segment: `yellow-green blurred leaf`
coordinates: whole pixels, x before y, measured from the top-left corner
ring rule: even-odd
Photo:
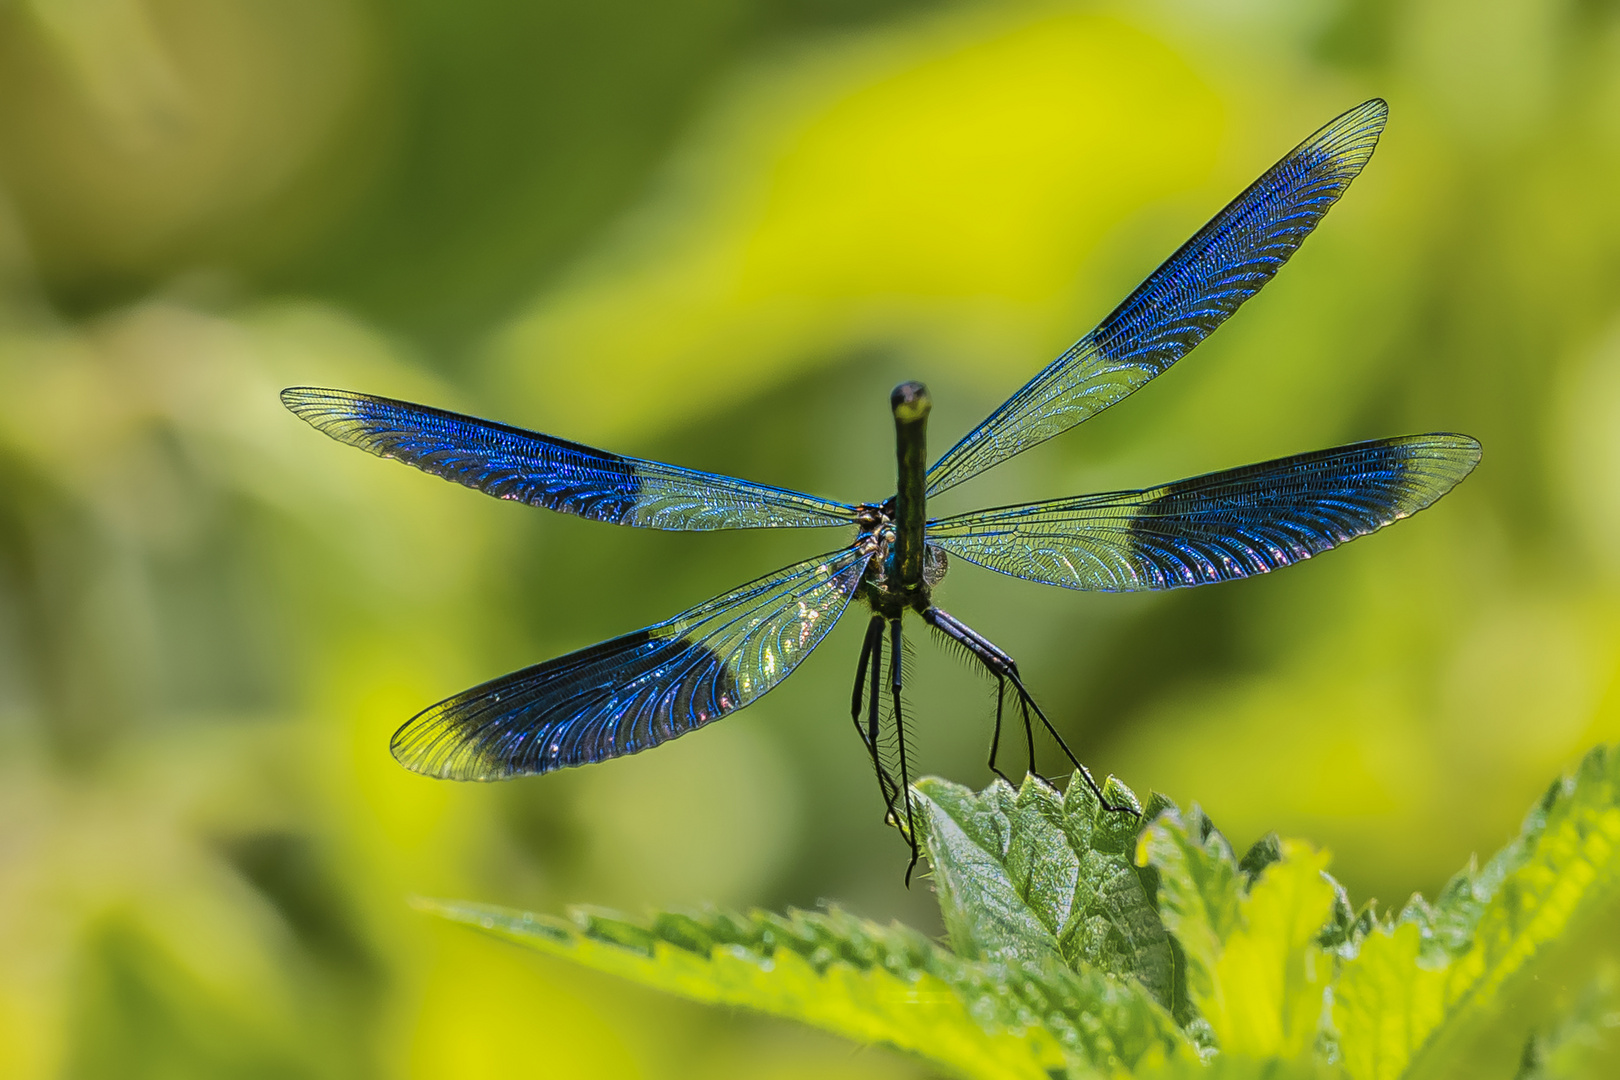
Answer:
[[[1332,972],[1332,959],[1316,942],[1334,908],[1335,886],[1323,873],[1329,857],[1298,841],[1283,841],[1246,895],[1242,894],[1239,867],[1223,837],[1195,809],[1190,826],[1172,811],[1159,816],[1142,835],[1138,859],[1160,871],[1159,910],[1187,956],[1189,993],[1212,1030],[1223,1053],[1242,1057],[1298,1059],[1314,1047],[1324,1006],[1324,992]]]
[[[1144,1070],[1137,1074],[1143,1080],[1341,1080],[1342,1074],[1337,1068],[1308,1060],[1284,1061],[1222,1056],[1216,1056],[1205,1062],[1189,1061],[1174,1061]]]
[[[1240,906],[1241,926],[1228,936],[1215,968],[1217,991],[1211,1000],[1198,1002],[1225,1053],[1242,1056],[1298,1058],[1313,1048],[1324,1006],[1324,994],[1332,969],[1332,958],[1316,946],[1317,938],[1333,907],[1334,887],[1322,874],[1330,858],[1299,841],[1284,841],[1281,860],[1267,867]]]
[[[1620,1073],[1620,967],[1611,962],[1601,966],[1596,976],[1579,991],[1558,1022],[1534,1034],[1527,1044],[1515,1080],[1583,1080],[1590,1077],[1609,1077]]]
[[[1135,861],[1159,871],[1158,906],[1167,928],[1176,938],[1185,957],[1187,990],[1195,1002],[1210,1000],[1218,993],[1217,966],[1225,938],[1241,923],[1239,869],[1226,840],[1195,805],[1185,824],[1173,809],[1158,816],[1139,838]]]
[[[1380,928],[1364,941],[1359,955],[1346,963],[1333,1009],[1346,1066],[1357,1080],[1433,1075],[1443,1072],[1450,1057],[1486,1026],[1501,1022],[1501,1000],[1525,979],[1533,979],[1535,964],[1565,935],[1620,896],[1620,754],[1601,746],[1588,755],[1574,775],[1557,781],[1527,818],[1521,836],[1480,871],[1466,871],[1453,880],[1432,911],[1414,905],[1400,926]]]
[[[1358,1080],[1395,1080],[1425,1039],[1445,1018],[1445,971],[1422,968],[1417,963],[1422,937],[1416,923],[1406,923],[1394,928],[1375,931],[1362,941],[1357,959],[1345,967],[1334,989],[1333,1015],[1341,1036],[1341,1050],[1347,1071]]]

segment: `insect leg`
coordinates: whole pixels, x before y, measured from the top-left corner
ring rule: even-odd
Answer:
[[[879,754],[880,718],[882,700],[881,687],[884,651],[883,624],[881,617],[875,617],[878,625],[874,635],[874,657],[870,675],[869,709],[867,739],[872,752],[885,804],[885,822],[891,824],[895,822],[895,801],[898,787],[892,776],[882,763]]]
[[[866,734],[861,722],[863,710],[865,682],[874,647],[874,636],[881,633],[882,618],[878,616],[874,616],[866,632],[859,659],[852,695],[852,719],[858,735],[866,742]]]
[[[1036,761],[1030,710],[1031,700],[1017,681],[1016,665],[1014,664],[1011,676],[1019,692],[1021,714],[1025,733],[1028,756],[1027,773],[1043,780],[1047,779],[1038,770]]]
[[[931,606],[922,613],[925,621],[964,647],[997,681],[997,710],[988,763],[991,770],[1011,785],[1011,780],[1001,771],[996,762],[1002,730],[1005,689],[1009,680],[1018,690],[1030,756],[1030,772],[1035,774],[1031,722],[1016,675],[1017,667],[1013,659],[987,639],[938,607]]]
[[[902,619],[896,618],[890,623],[891,639],[891,693],[901,776],[900,796],[904,801],[905,824],[902,830],[912,851],[905,876],[905,881],[908,888],[912,874],[919,859],[919,848],[916,836],[909,785],[909,770],[901,700],[902,684]]]
[[[1015,670],[1010,677],[1019,693],[1021,700],[1028,709],[1032,709],[1048,733],[1057,743],[1065,755],[1081,775],[1104,809],[1117,812],[1127,812],[1140,817],[1140,812],[1126,804],[1114,804],[1109,801],[1087,767],[1081,763],[1034,699],[1023,686]]]
[[[999,768],[997,764],[997,755],[1002,728],[1006,682],[1005,677],[996,674],[997,695],[995,723],[989,753],[987,764],[990,770],[1009,784],[1013,783]]]
[[[1137,813],[1131,806],[1111,804],[1084,764],[1080,762],[1022,683],[1015,661],[1001,649],[953,616],[937,607],[932,606],[923,612],[924,620],[960,644],[994,676],[1011,683],[1018,694],[1027,736],[1032,735],[1031,710],[1077,770],[1105,810]],[[1033,773],[1033,750],[1031,746],[1031,769]]]
[[[881,696],[879,688],[883,663],[883,640],[885,624],[883,617],[874,615],[867,628],[857,672],[852,699],[852,718],[857,733],[868,751],[879,785],[885,808],[885,822],[892,818],[896,785],[880,760],[878,742]],[[869,670],[870,674],[869,717],[865,726],[862,722],[863,695]]]

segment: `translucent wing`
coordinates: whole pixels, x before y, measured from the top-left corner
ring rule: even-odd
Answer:
[[[334,439],[499,497],[609,523],[672,530],[708,530],[747,527],[807,527],[851,524],[856,508],[784,489],[656,462],[620,456],[522,429],[397,400],[337,390],[299,387],[282,391],[282,402],[294,413]]]
[[[391,744],[395,758],[412,770],[445,779],[496,780],[611,759],[653,747],[749,705],[787,676],[838,620],[861,581],[871,552],[854,547],[793,565],[701,604],[663,623],[515,672],[454,696],[423,711],[396,731]]]
[[[950,450],[928,472],[930,497],[1066,430],[1125,398],[1175,363],[1212,332],[1280,269],[1369,160],[1387,118],[1387,104],[1375,98],[1333,120],[1273,166],[1179,249],[1098,326],[1035,377]]]
[[[928,542],[965,559],[1012,576],[1075,589],[1121,591],[1176,588],[1247,577],[1301,561],[1423,509],[1457,484],[1479,461],[1481,450],[1476,440],[1456,434],[1428,434],[1354,444],[1200,476],[1151,489],[1091,495],[964,514],[929,523]]]

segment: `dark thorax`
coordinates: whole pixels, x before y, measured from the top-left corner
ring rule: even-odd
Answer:
[[[944,577],[948,568],[948,557],[934,544],[925,544],[922,579],[916,586],[907,589],[900,581],[895,568],[895,532],[891,499],[880,505],[865,504],[859,507],[857,544],[873,553],[857,596],[876,613],[890,619],[899,618],[907,608],[921,612],[932,604],[932,591]]]
[[[947,560],[944,552],[925,542],[924,530],[926,519],[926,421],[932,403],[923,384],[909,381],[895,388],[891,396],[891,407],[895,417],[897,445],[897,493],[880,505],[865,504],[859,507],[857,544],[869,545],[872,555],[859,595],[877,614],[894,621],[908,608],[922,613],[930,607],[932,589],[946,574]]]

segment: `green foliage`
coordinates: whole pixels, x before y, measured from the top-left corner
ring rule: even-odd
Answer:
[[[799,1021],[866,1043],[885,1043],[928,1058],[970,1077],[1043,1078],[1085,1061],[1152,1062],[1180,1053],[1184,1044],[1172,1020],[1135,985],[1091,970],[1072,971],[1041,957],[993,962],[966,961],[904,926],[880,926],[836,909],[825,912],[660,914],[645,924],[578,908],[567,919],[520,913],[474,904],[424,903],[426,909],[528,946],[699,1001],[746,1008]]]
[[[936,778],[917,784],[917,806],[933,867],[933,876],[951,946],[959,956],[975,959],[1052,958],[1075,970],[1088,966],[1119,976],[1134,975],[1160,1004],[1171,1007],[1173,964],[1169,939],[1130,855],[1137,824],[1133,815],[1105,812],[1085,784],[1074,784],[1063,797],[1044,783],[1027,779],[1018,792],[1000,781],[979,794]],[[1116,784],[1112,795],[1138,805],[1128,791]]]
[[[1584,922],[1593,919],[1620,891],[1620,754],[1600,748],[1589,755],[1573,776],[1560,779],[1529,814],[1520,837],[1481,868],[1470,866],[1450,881],[1432,906],[1417,896],[1393,922],[1381,924],[1361,941],[1358,954],[1344,963],[1334,1004],[1334,1022],[1342,1036],[1346,1063],[1359,1079],[1442,1075],[1462,1044],[1502,1019],[1500,1005],[1518,981],[1534,977],[1533,963]]]
[[[1604,1037],[1620,1024],[1620,969],[1612,961],[1600,966],[1597,976],[1588,983],[1563,1010],[1560,1020],[1547,1031],[1535,1033],[1526,1043],[1515,1080],[1572,1080],[1577,1077],[1605,1075],[1604,1051],[1613,1040]],[[1613,1060],[1611,1056],[1606,1063],[1612,1073]]]
[[[1186,814],[1156,795],[1142,817],[1104,809],[1083,782],[1061,793],[1033,778],[1016,791],[1000,779],[978,794],[936,778],[919,781],[913,794],[950,948],[900,925],[880,926],[844,912],[658,914],[646,923],[581,909],[562,919],[469,904],[424,902],[436,914],[578,963],[690,998],[793,1019],[865,1043],[885,1043],[967,1077],[1341,1077],[1368,1080],[1441,1076],[1512,1038],[1522,1079],[1595,1075],[1617,1016],[1614,966],[1576,962],[1578,993],[1561,1003],[1541,975],[1569,976],[1569,958],[1620,902],[1620,751],[1600,747],[1534,807],[1517,839],[1485,865],[1459,873],[1432,904],[1417,896],[1392,918],[1352,909],[1344,891],[1326,872],[1329,854],[1303,842],[1266,837],[1239,860],[1225,838],[1196,806]],[[1109,800],[1140,807],[1134,795],[1110,778]],[[1515,1007],[1528,993],[1551,1001],[1557,1012]]]
[[[702,537],[615,529],[509,505],[330,444],[275,401],[292,383],[353,387],[461,409],[608,448],[848,499],[882,498],[894,474],[886,395],[903,378],[933,386],[939,451],[1105,313],[1213,212],[1316,124],[1373,91],[1391,96],[1390,131],[1364,177],[1266,292],[1142,397],[987,478],[941,512],[1141,484],[1402,430],[1467,430],[1489,447],[1485,467],[1437,509],[1308,566],[1237,586],[1134,597],[1073,597],[957,563],[941,601],[1014,654],[1043,702],[1063,703],[1063,737],[1098,749],[1119,772],[1198,799],[1244,842],[1281,822],[1328,849],[1358,897],[1333,909],[1336,964],[1373,929],[1365,895],[1393,902],[1503,844],[1547,779],[1585,747],[1620,738],[1620,126],[1620,3],[939,3],[935,0],[563,0],[16,3],[0,7],[0,929],[0,1077],[274,1076],[771,1080],[922,1072],[836,1043],[695,1018],[674,998],[604,1010],[597,976],[399,910],[400,895],[517,896],[543,911],[586,897],[632,911],[761,897],[855,896],[881,922],[927,899],[907,899],[848,726],[827,715],[846,696],[860,628],[852,623],[747,717],[617,764],[510,785],[441,786],[399,769],[385,749],[399,723],[448,692],[647,624],[817,549],[816,534],[754,530]],[[975,680],[945,649],[919,647],[907,675],[925,757],[938,774],[979,781],[989,714]],[[1571,1028],[1591,967],[1513,1031],[1476,1075],[1511,1076],[1534,1026],[1533,1076],[1566,1074],[1612,1007]],[[1208,1033],[1183,987],[1169,1011],[1199,1045]]]
[[[1324,873],[1327,857],[1296,841],[1282,844],[1278,856],[1245,891],[1239,867],[1224,839],[1195,811],[1191,829],[1170,809],[1148,827],[1139,846],[1143,863],[1159,868],[1161,878],[1160,905],[1165,924],[1183,945],[1189,994],[1224,1052],[1251,1057],[1297,1060],[1313,1048],[1332,960],[1316,943],[1334,905],[1334,886]]]

